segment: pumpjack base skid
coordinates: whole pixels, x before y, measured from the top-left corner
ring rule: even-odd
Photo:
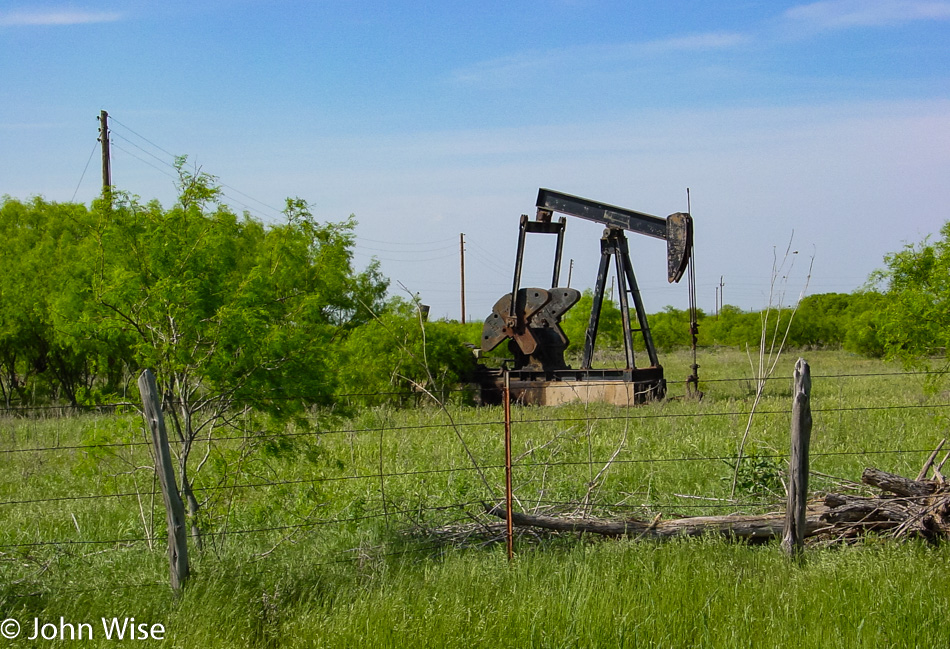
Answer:
[[[572,403],[601,402],[618,406],[638,405],[663,399],[666,393],[666,383],[661,366],[630,369],[571,369],[552,371],[508,370],[508,381],[511,402],[526,405],[548,406]],[[478,401],[483,405],[497,405],[503,402],[505,386],[505,370],[480,366],[478,380]]]

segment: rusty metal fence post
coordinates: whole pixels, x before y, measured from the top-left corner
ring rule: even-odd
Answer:
[[[506,516],[507,525],[506,532],[507,550],[509,562],[513,559],[513,525],[512,521],[513,511],[512,473],[511,410],[510,383],[509,372],[506,368],[504,375],[504,406],[505,450]]]

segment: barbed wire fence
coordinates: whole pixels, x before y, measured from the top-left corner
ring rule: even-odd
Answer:
[[[502,409],[453,405],[451,424],[438,409],[419,408],[403,418],[394,410],[372,408],[350,420],[328,418],[309,429],[270,431],[235,430],[201,439],[216,470],[198,474],[193,487],[203,504],[201,526],[212,554],[233,550],[236,543],[243,562],[264,569],[284,547],[303,545],[324,550],[314,553],[314,566],[437,553],[449,547],[490,545],[504,540],[503,522],[484,513],[504,500],[503,427]],[[784,509],[783,472],[791,404],[781,389],[756,414],[760,443],[742,456],[741,496],[728,498],[724,477],[736,469],[741,456],[727,449],[736,439],[723,439],[743,425],[749,405],[736,398],[638,408],[573,405],[554,408],[516,407],[510,422],[516,447],[512,461],[515,507],[524,512],[593,517],[643,517],[769,511]],[[0,566],[14,590],[32,593],[60,555],[147,552],[155,560],[164,554],[164,515],[154,474],[150,444],[133,402],[116,402],[83,412],[58,405],[0,408],[0,520],[5,521],[0,539]],[[856,487],[858,471],[843,476],[843,468],[883,462],[890,467],[918,466],[945,434],[950,405],[946,395],[908,400],[892,396],[891,384],[925,379],[922,372],[884,372],[865,374],[814,375],[812,473],[817,491],[830,485]],[[861,391],[876,396],[869,405],[851,405],[843,394],[859,382]],[[75,415],[87,439],[61,433],[63,415]],[[168,586],[159,578],[136,584],[116,584],[116,588]],[[931,426],[932,434],[905,435],[907,427]],[[455,434],[463,436],[474,453],[470,458],[460,450]],[[705,382],[737,385],[749,380],[742,376]],[[867,428],[866,442],[850,431]],[[525,543],[540,536],[523,532]]]

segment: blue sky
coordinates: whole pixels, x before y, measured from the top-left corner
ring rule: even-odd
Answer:
[[[946,196],[950,167],[950,0],[862,0],[635,3],[586,0],[461,3],[286,2],[253,0],[92,2],[3,1],[0,8],[0,194],[89,202],[99,189],[95,118],[103,108],[112,116],[114,184],[146,199],[173,200],[172,155],[185,154],[204,171],[217,175],[234,207],[273,222],[286,196],[305,197],[321,220],[358,219],[357,261],[380,258],[385,274],[432,305],[434,315],[459,317],[458,233],[466,233],[467,314],[472,320],[486,318],[495,300],[509,290],[519,214],[532,212],[537,189],[542,186],[662,216],[686,209],[686,187],[692,191],[700,307],[712,312],[721,276],[726,303],[757,309],[768,303],[774,257],[780,261],[791,239],[794,264],[778,274],[787,301],[801,293],[810,259],[814,260],[808,293],[854,290],[882,263],[882,255],[936,232],[949,217]],[[666,286],[664,248],[659,241],[631,237],[634,262],[648,310],[686,305],[686,286]],[[596,272],[601,227],[575,220],[568,223],[566,259],[575,259],[572,286],[590,286]],[[531,239],[524,283],[545,286],[549,279],[550,241]]]

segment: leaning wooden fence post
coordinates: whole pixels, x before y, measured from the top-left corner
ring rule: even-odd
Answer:
[[[143,404],[145,418],[151,432],[155,455],[155,469],[159,476],[166,512],[171,585],[174,590],[179,590],[190,575],[187,549],[185,513],[183,503],[178,490],[173,468],[170,449],[155,378],[152,372],[146,369],[137,380]]]
[[[810,391],[811,387],[810,370],[808,363],[800,358],[796,363],[794,372],[793,402],[791,428],[791,451],[789,469],[788,497],[782,545],[783,550],[792,557],[798,556],[802,551],[806,529],[806,510],[808,491],[809,457],[809,449],[812,420],[810,405]]]

